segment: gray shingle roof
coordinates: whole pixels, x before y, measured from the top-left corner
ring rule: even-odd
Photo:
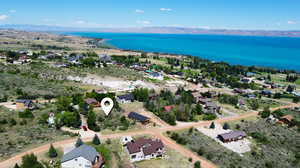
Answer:
[[[81,147],[76,148],[69,152],[64,155],[61,161],[62,163],[79,157],[82,157],[88,160],[93,163],[98,155],[99,155],[98,152],[92,147],[84,144],[80,146]]]

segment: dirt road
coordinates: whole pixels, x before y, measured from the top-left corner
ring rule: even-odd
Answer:
[[[146,134],[154,136],[161,139],[166,146],[177,151],[186,157],[191,158],[195,161],[200,161],[203,168],[213,168],[217,167],[217,166],[203,158],[183,147],[167,137],[163,135],[164,132],[169,131],[173,131],[191,128],[191,127],[208,126],[213,121],[202,121],[200,122],[196,122],[178,126],[167,126],[156,128],[150,128],[142,130],[135,131],[131,131],[120,133],[105,135],[101,135],[100,139],[105,139],[109,138],[111,139],[115,138],[119,138],[123,136],[127,136],[146,135]],[[37,154],[45,152],[49,149],[50,143],[27,151],[23,153],[16,155],[0,163],[0,168],[7,168],[11,167],[16,163],[20,161],[24,155],[28,154],[33,153]],[[258,115],[258,112],[252,112],[246,113],[241,115],[214,120],[215,123],[221,123],[233,121],[237,121],[246,118],[256,116]],[[53,143],[54,147],[62,147],[65,145],[76,142],[76,137],[71,139],[65,140]],[[291,105],[283,106],[276,108],[270,109],[273,111],[279,109],[292,108],[300,106],[300,104],[293,104]],[[84,138],[83,141],[91,141],[93,138]]]

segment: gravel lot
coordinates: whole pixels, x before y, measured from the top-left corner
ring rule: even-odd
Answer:
[[[215,129],[204,128],[204,127],[197,128],[197,130],[213,139],[219,143],[220,144],[232,151],[240,154],[251,151],[251,142],[246,138],[242,140],[237,141],[228,143],[224,143],[217,138],[218,135],[221,134],[230,132],[233,130],[224,130],[221,125],[217,124],[215,124]]]

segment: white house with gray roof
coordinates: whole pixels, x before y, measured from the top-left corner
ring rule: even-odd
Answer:
[[[103,166],[104,162],[102,156],[92,147],[84,144],[74,149],[69,152],[64,154],[61,161],[61,167],[64,168],[100,168]]]

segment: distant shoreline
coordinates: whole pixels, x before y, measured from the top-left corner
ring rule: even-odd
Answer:
[[[264,66],[252,64],[253,65],[247,65],[231,63],[227,61],[220,61],[203,57],[199,55],[184,54],[167,52],[148,51],[144,50],[128,49],[118,47],[108,41],[110,41],[114,39],[106,38],[102,38],[102,43],[112,47],[112,49],[116,49],[122,51],[142,52],[149,53],[156,53],[162,55],[178,56],[183,57],[195,57],[204,61],[206,61],[214,63],[218,63],[223,62],[233,66],[234,66],[255,67],[260,68],[270,69],[278,71],[293,71],[299,73],[300,73],[300,70],[294,69],[283,68],[268,66]],[[77,36],[85,38],[96,39],[100,37],[92,37],[88,36],[80,35],[69,33],[66,34],[69,35]],[[117,33],[111,33],[114,34],[119,34]],[[291,38],[289,37],[283,37],[286,38]],[[127,34],[132,34],[133,33],[129,33]],[[219,36],[221,35],[217,35],[215,36]],[[281,37],[277,37],[275,38],[279,38]],[[121,34],[123,34],[122,32]],[[128,33],[124,33],[126,34]],[[226,36],[225,34],[224,36]],[[261,37],[260,35],[259,37]]]

